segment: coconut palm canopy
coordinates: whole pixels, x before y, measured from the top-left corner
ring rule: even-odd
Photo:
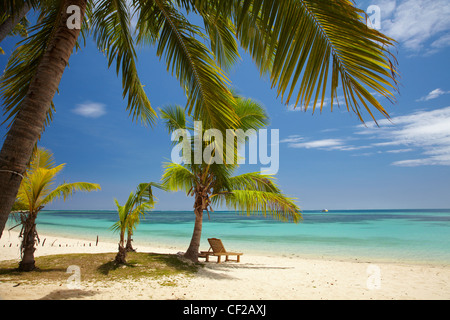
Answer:
[[[88,192],[102,189],[99,185],[94,183],[82,182],[56,184],[56,176],[65,166],[66,164],[56,165],[52,153],[44,148],[38,148],[33,156],[25,176],[21,183],[14,208],[21,211],[20,216],[22,227],[20,235],[23,238],[21,247],[22,259],[19,265],[19,269],[25,271],[30,271],[35,269],[34,253],[35,249],[35,243],[38,238],[35,222],[40,211],[48,204],[58,199],[65,200],[76,192]]]
[[[99,184],[84,182],[79,182],[71,183],[65,182],[56,186],[56,180],[58,173],[64,169],[65,164],[55,165],[53,154],[50,151],[40,147],[37,150],[30,163],[29,167],[20,187],[16,201],[16,209],[25,210],[33,215],[37,215],[42,208],[56,200],[61,199],[65,200],[76,192],[83,191],[92,191],[101,189]]]

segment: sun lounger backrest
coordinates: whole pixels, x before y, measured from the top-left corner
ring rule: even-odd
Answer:
[[[226,251],[223,244],[221,240],[216,238],[209,238],[208,240],[213,251],[213,252],[217,253],[221,253],[226,252]]]

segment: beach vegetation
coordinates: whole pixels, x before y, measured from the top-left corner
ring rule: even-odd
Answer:
[[[163,165],[165,169],[162,179],[162,184],[168,191],[183,191],[194,198],[194,206],[195,222],[193,234],[188,248],[184,255],[187,259],[197,262],[201,237],[203,216],[205,211],[210,218],[210,213],[214,211],[213,206],[225,205],[229,209],[250,215],[259,214],[283,221],[299,222],[301,218],[300,208],[295,204],[295,199],[285,195],[277,185],[273,174],[264,174],[260,172],[252,172],[234,175],[239,166],[238,161],[234,161],[239,157],[236,138],[223,143],[204,133],[210,128],[203,126],[201,146],[202,152],[206,150],[213,155],[220,150],[225,159],[233,159],[233,161],[220,163],[203,158],[201,162],[191,159],[182,163],[168,162]],[[243,130],[256,129],[262,128],[268,124],[268,117],[263,107],[256,101],[237,96],[235,111],[239,118]],[[192,117],[187,117],[182,106],[169,106],[161,111],[161,117],[164,121],[170,133],[178,129],[186,129],[191,128]],[[194,134],[188,141],[181,142],[190,145],[192,150],[198,147],[197,138]],[[194,151],[182,155],[185,159],[196,156]],[[179,138],[186,140],[187,136]]]
[[[101,189],[100,185],[94,183],[82,182],[78,182],[70,183],[66,182],[56,185],[56,178],[58,174],[65,166],[65,164],[55,165],[53,154],[50,151],[40,147],[35,151],[28,168],[22,181],[19,189],[14,207],[18,210],[15,214],[16,218],[20,221],[19,225],[21,226],[20,237],[22,237],[21,250],[21,260],[19,264],[19,270],[24,271],[30,271],[35,269],[35,261],[34,257],[35,245],[39,240],[38,233],[36,227],[36,220],[39,212],[47,205],[58,199],[65,200],[76,192],[88,192]]]
[[[186,112],[196,120],[202,119],[210,128],[235,129],[240,125],[234,110],[235,101],[229,89],[229,81],[226,72],[240,60],[239,45],[251,56],[262,76],[266,76],[285,104],[322,109],[328,98],[330,109],[340,100],[362,120],[362,111],[366,110],[375,121],[374,110],[388,117],[388,113],[375,97],[376,95],[393,100],[397,87],[396,61],[390,50],[395,43],[392,39],[366,25],[365,12],[347,0],[328,1],[306,0],[205,0],[201,1],[163,0],[142,1],[134,0],[84,0],[27,1],[0,1],[0,11],[10,17],[15,16],[28,4],[39,18],[29,29],[29,36],[19,43],[11,55],[1,79],[0,92],[8,131],[0,153],[0,236],[3,231],[32,153],[46,125],[50,123],[56,109],[53,99],[72,52],[80,48],[88,36],[93,36],[100,51],[104,53],[109,66],[115,65],[116,73],[122,77],[123,96],[127,98],[126,107],[133,119],[147,125],[155,124],[156,114],[150,103],[138,74],[136,45],[156,46],[156,55],[165,61],[168,71],[175,75],[187,96]],[[70,5],[80,8],[80,28],[69,28],[67,23],[73,12],[67,10]],[[202,26],[192,22],[191,15],[201,22]]]
[[[14,260],[0,261],[0,281],[18,282],[45,283],[43,282],[57,281],[65,283],[69,277],[66,269],[70,266],[78,266],[81,274],[81,282],[110,281],[118,281],[128,279],[140,279],[147,278],[158,281],[163,286],[173,285],[177,283],[172,277],[181,275],[188,276],[194,275],[200,267],[200,265],[186,262],[177,255],[152,253],[129,252],[127,264],[117,265],[114,261],[115,253],[108,253],[99,253],[91,254],[85,253],[52,255],[36,257],[36,264],[40,266],[33,272],[24,272],[17,268],[17,262]]]
[[[141,218],[144,218],[146,212],[154,208],[155,203],[155,199],[152,191],[152,187],[162,188],[159,184],[151,182],[149,183],[143,183],[139,184],[135,192],[131,192],[127,200],[124,205],[120,205],[117,199],[114,200],[118,210],[119,220],[110,228],[114,231],[118,232],[120,237],[118,247],[118,252],[114,261],[118,264],[125,264],[127,252],[135,251],[132,246],[132,235],[134,231],[139,223]],[[127,233],[127,238],[125,241],[125,233]]]

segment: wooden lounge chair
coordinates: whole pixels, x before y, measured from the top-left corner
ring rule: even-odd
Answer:
[[[217,256],[217,263],[221,263],[221,257],[224,256],[226,257],[225,261],[233,261],[240,262],[240,256],[244,254],[243,253],[231,252],[227,252],[221,240],[216,238],[209,238],[208,241],[210,245],[210,249],[207,251],[201,251],[199,255],[199,257],[206,258],[206,262],[209,262],[209,256]],[[236,255],[237,256],[237,260],[230,260],[229,258],[230,254],[232,256]]]

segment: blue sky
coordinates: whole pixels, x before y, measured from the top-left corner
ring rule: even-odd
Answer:
[[[395,104],[385,103],[385,107],[391,116],[391,122],[384,120],[382,114],[375,114],[381,127],[374,126],[367,114],[365,126],[343,106],[330,111],[326,104],[322,112],[303,111],[283,105],[267,79],[263,79],[249,57],[242,52],[242,59],[229,74],[233,86],[243,95],[259,101],[266,107],[271,119],[270,129],[280,129],[280,168],[277,176],[279,185],[288,194],[297,198],[301,209],[450,208],[450,66],[450,3],[446,1],[410,0],[396,1],[384,0],[379,2],[359,1],[358,6],[364,9],[373,3],[381,8],[381,31],[395,38],[398,42],[396,49],[400,73],[400,91]],[[85,194],[79,193],[65,202],[57,201],[46,209],[114,209],[114,197],[123,202],[139,182],[159,180],[163,171],[161,163],[170,158],[171,146],[170,138],[160,122],[153,128],[147,128],[132,122],[126,110],[126,103],[122,98],[121,80],[116,76],[114,68],[108,70],[106,60],[90,38],[86,46],[72,56],[60,84],[60,93],[53,98],[57,109],[53,122],[45,131],[39,145],[48,148],[54,153],[57,163],[68,163],[57,181],[84,181],[100,183],[102,191]],[[184,105],[186,100],[177,80],[168,73],[164,63],[157,58],[153,48],[142,48],[139,53],[138,65],[142,82],[154,109],[171,104]],[[157,191],[158,203],[156,210],[192,210],[193,200],[182,192],[168,193]],[[0,56],[0,69],[4,69],[8,56],[12,51],[17,38],[9,38],[1,44],[7,55]],[[243,170],[259,171],[259,165],[244,165]],[[0,129],[1,142],[7,130],[3,125]]]

